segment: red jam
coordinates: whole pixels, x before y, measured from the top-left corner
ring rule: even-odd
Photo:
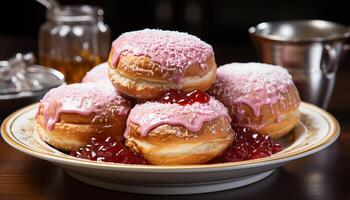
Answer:
[[[252,129],[241,127],[233,127],[235,134],[234,143],[226,149],[224,153],[208,162],[209,164],[214,163],[236,162],[239,161],[249,160],[266,157],[281,151],[283,149],[282,145],[273,142],[272,138],[268,135],[264,135],[252,130]],[[147,161],[134,153],[123,144],[116,141],[111,137],[92,137],[88,144],[80,148],[76,151],[72,151],[71,155],[75,157],[97,161],[130,164],[147,164]]]
[[[141,157],[134,154],[131,150],[127,148],[122,144],[116,141],[111,137],[94,137],[90,139],[88,144],[80,148],[76,151],[71,151],[71,155],[78,158],[89,159],[89,160],[98,161],[118,163],[131,164],[147,164],[146,160]]]
[[[283,150],[282,144],[274,143],[272,139],[269,135],[264,135],[252,130],[252,129],[244,127],[233,127],[234,133],[235,131],[235,136],[234,141],[231,146],[227,148],[223,154],[211,160],[209,163],[215,163],[234,162],[238,161],[249,160],[266,157],[270,156],[280,151]]]
[[[209,101],[210,97],[209,95],[204,92],[199,90],[195,90],[191,92],[185,92],[178,90],[169,90],[169,91],[165,93],[165,94],[159,101],[162,103],[176,103],[183,106],[186,105],[190,105],[196,102],[201,103],[206,103]]]

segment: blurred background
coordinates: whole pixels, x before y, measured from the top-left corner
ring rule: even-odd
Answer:
[[[111,30],[112,40],[122,33],[128,31],[146,28],[160,28],[188,32],[197,36],[214,46],[216,58],[219,65],[235,61],[241,62],[252,61],[257,61],[257,57],[247,31],[249,27],[264,21],[271,21],[291,19],[322,19],[350,25],[350,2],[341,0],[323,1],[314,1],[296,0],[292,1],[270,0],[194,0],[147,0],[143,1],[125,0],[60,0],[61,5],[72,4],[87,4],[100,6],[104,11],[104,20]],[[0,59],[7,59],[17,52],[26,52],[31,51],[38,55],[38,34],[40,25],[45,23],[46,9],[34,0],[0,0],[0,22],[1,26],[0,33]],[[334,94],[332,97],[329,110],[337,115],[347,115],[350,111],[348,89],[342,82],[350,76],[350,56],[347,56],[340,66]],[[350,116],[340,116],[346,118],[350,117]]]

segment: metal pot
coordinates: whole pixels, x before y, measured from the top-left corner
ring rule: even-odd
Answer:
[[[35,85],[35,87],[20,87],[13,81],[4,80],[4,74],[0,79],[0,108],[1,112],[0,116],[0,120],[5,118],[9,114],[19,108],[32,103],[37,102],[41,99],[44,94],[52,88],[57,87],[65,83],[63,74],[60,72],[51,68],[44,67],[39,65],[35,65],[31,64],[25,68],[25,73],[19,76],[23,76],[24,79],[31,84]],[[4,68],[9,66],[9,61],[0,61],[0,69]],[[14,77],[11,77],[12,80]]]
[[[327,109],[333,90],[338,64],[349,48],[347,44],[350,34],[350,29],[346,26],[332,22],[320,20],[294,20],[288,21],[264,22],[250,28],[249,32],[262,62],[279,65],[284,67],[291,73],[300,93],[302,100],[310,102]]]

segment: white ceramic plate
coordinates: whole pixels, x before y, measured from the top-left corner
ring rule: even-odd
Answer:
[[[18,150],[35,157],[52,162],[61,167],[69,174],[75,178],[86,183],[100,187],[121,191],[136,193],[159,194],[183,194],[204,193],[230,189],[239,187],[256,182],[270,175],[274,170],[290,161],[301,158],[319,151],[325,148],[334,142],[339,135],[340,130],[339,125],[336,119],[328,113],[313,105],[302,102],[300,109],[302,116],[301,121],[287,137],[279,141],[285,145],[284,150],[270,157],[253,160],[238,162],[218,164],[189,165],[175,166],[135,165],[105,163],[92,161],[75,158],[56,150],[43,142],[33,129],[34,119],[38,105],[36,104],[26,107],[10,115],[3,123],[1,127],[2,136],[7,143]]]

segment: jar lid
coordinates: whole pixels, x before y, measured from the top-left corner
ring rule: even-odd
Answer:
[[[54,69],[32,64],[34,62],[34,58],[33,54],[28,54],[24,55],[18,54],[14,57],[7,61],[0,61],[0,100],[10,99],[14,99],[26,97],[36,96],[50,89],[58,86],[64,84],[64,75],[60,72]]]
[[[47,18],[51,20],[62,22],[94,22],[98,20],[102,20],[103,18],[103,13],[104,15],[103,9],[97,6],[85,5],[65,5],[67,6],[63,6],[58,9],[48,10],[47,14]]]

